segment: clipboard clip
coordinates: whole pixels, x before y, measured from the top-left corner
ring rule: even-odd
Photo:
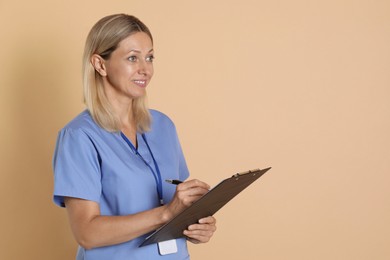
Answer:
[[[254,176],[261,170],[259,169],[255,169],[251,170],[243,172],[238,173],[233,175],[232,178],[236,178],[237,181],[241,176],[244,176],[250,174],[253,176]]]

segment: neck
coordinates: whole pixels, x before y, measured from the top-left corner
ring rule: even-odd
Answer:
[[[133,115],[130,110],[130,113],[128,114],[124,114],[122,115],[124,116],[120,117],[121,123],[121,132],[125,134],[130,141],[132,142],[135,147],[137,147],[137,130],[136,123],[134,119]]]
[[[131,105],[126,109],[122,108],[122,109],[114,109],[115,112],[119,118],[121,125],[121,130],[129,139],[135,143],[137,129],[135,120],[133,114],[132,107]]]
[[[103,78],[103,83],[104,89],[106,96],[121,124],[124,128],[135,128],[135,123],[133,113],[133,99],[125,96],[118,95],[117,91],[115,88],[111,87],[106,78]]]

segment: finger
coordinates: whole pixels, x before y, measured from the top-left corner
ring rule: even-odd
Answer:
[[[199,224],[213,224],[215,225],[216,224],[216,220],[213,216],[209,216],[204,218],[203,218],[198,221]]]
[[[207,194],[208,190],[201,187],[195,187],[191,188],[183,190],[177,190],[177,193],[181,195],[182,196],[203,196],[206,192]]]
[[[177,188],[179,190],[186,190],[196,188],[206,189],[208,191],[210,188],[211,187],[207,184],[199,180],[195,179],[187,181],[186,181],[178,185]]]
[[[177,198],[181,201],[186,205],[190,205],[191,204],[195,201],[197,200],[205,194],[208,191],[200,188],[192,188],[192,189],[181,191],[177,191],[176,194]]]
[[[187,230],[190,231],[200,231],[211,232],[215,232],[216,230],[216,225],[208,224],[192,224],[194,225],[190,225]]]
[[[195,230],[193,231],[185,230],[183,233],[189,238],[193,240],[196,240],[202,243],[208,242],[212,236],[213,234],[213,232],[211,231]]]
[[[190,180],[192,181],[185,182],[178,185],[177,190],[177,197],[184,202],[185,206],[191,204],[209,191],[208,188],[209,186],[206,184],[197,180]]]

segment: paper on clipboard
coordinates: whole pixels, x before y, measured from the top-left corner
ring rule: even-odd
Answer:
[[[183,231],[190,225],[195,223],[202,218],[213,215],[227,203],[247,187],[269,170],[272,168],[270,167],[262,170],[257,169],[233,175],[233,176],[222,181],[190,206],[180,213],[167,223],[158,229],[146,238],[140,246],[140,247],[167,240],[184,237]]]

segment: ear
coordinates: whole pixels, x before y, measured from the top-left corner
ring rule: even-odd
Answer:
[[[93,54],[91,58],[91,63],[92,65],[99,74],[103,77],[107,76],[106,68],[105,65],[105,61],[101,56],[97,54]]]

